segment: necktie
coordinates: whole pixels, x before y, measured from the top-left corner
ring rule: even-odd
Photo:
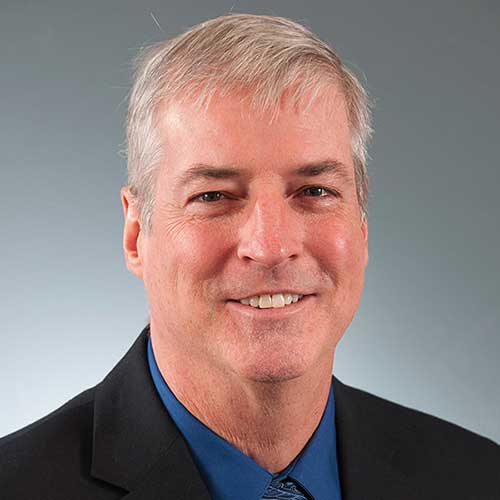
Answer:
[[[277,478],[273,480],[263,495],[262,500],[309,500],[309,497],[300,489],[298,485],[288,478],[282,479]]]

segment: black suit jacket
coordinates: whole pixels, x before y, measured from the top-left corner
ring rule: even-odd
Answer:
[[[127,354],[101,383],[79,395],[51,414],[21,430],[0,440],[0,499],[5,500],[17,499],[30,500],[209,500],[209,495],[183,438],[170,418],[157,394],[149,373],[146,356],[148,328],[147,326]],[[336,424],[342,500],[398,500],[435,499],[500,500],[500,447],[493,442],[454,425],[417,411],[412,410],[348,386],[333,377],[336,411]]]

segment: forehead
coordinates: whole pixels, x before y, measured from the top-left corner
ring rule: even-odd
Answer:
[[[201,163],[211,165],[227,165],[267,171],[279,171],[316,161],[334,160],[348,165],[352,165],[350,136],[344,96],[334,89],[312,100],[307,95],[297,103],[284,97],[276,111],[257,110],[246,100],[242,100],[241,95],[214,96],[208,107],[202,108],[189,101],[172,103],[158,108],[159,132],[165,159],[164,165],[168,171],[168,176],[180,174],[194,163]]]

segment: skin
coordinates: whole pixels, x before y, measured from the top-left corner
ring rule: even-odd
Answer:
[[[305,100],[294,107],[285,95],[274,123],[269,114],[254,112],[235,95],[213,99],[207,111],[201,111],[188,102],[158,108],[159,130],[167,153],[158,173],[151,233],[140,227],[139,212],[127,187],[121,191],[125,220],[123,245],[128,269],[143,281],[149,301],[152,345],[161,373],[176,397],[203,423],[270,472],[280,472],[300,453],[319,423],[327,401],[336,346],[351,322],[361,298],[368,255],[368,227],[361,219],[357,195],[344,97],[333,88],[329,95],[320,97],[307,107]],[[244,309],[228,299],[240,299],[266,290],[313,294],[295,306],[293,313],[286,308],[262,311]],[[242,177],[226,179],[198,179],[194,185],[181,182],[181,176],[195,164],[244,169]],[[343,176],[340,171],[303,179],[291,173],[296,168],[329,160],[344,165]]]

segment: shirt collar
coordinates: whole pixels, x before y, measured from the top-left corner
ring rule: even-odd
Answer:
[[[155,361],[150,338],[148,344],[148,360],[151,376],[162,401],[189,446],[199,470],[213,498],[219,500],[231,500],[236,497],[240,500],[254,500],[261,499],[270,482],[277,477],[290,477],[299,483],[311,496],[315,500],[340,500],[340,487],[337,462],[333,386],[331,386],[328,401],[319,426],[299,456],[282,473],[273,475],[259,465],[252,459],[217,435],[189,412],[177,399],[168,386],[162,376]]]

